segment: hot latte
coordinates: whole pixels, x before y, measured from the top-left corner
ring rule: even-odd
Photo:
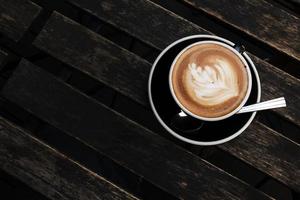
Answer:
[[[189,48],[179,56],[173,67],[171,78],[174,94],[182,106],[197,116],[209,118],[214,118],[223,116],[229,113],[239,106],[246,96],[248,85],[248,75],[244,64],[236,54],[227,48],[221,45],[212,43],[206,43],[202,44],[197,44]]]

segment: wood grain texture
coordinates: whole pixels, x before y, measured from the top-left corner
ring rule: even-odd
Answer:
[[[248,53],[248,54],[254,62],[257,68],[258,72],[260,76],[262,87],[262,101],[280,97],[282,96],[285,97],[287,104],[287,108],[274,109],[275,112],[289,120],[299,126],[300,126],[300,80],[279,69],[274,67],[268,63],[258,58],[252,54]]]
[[[108,40],[81,26],[68,18],[65,17],[55,12],[45,26],[48,28],[43,29],[42,34],[35,40],[34,44],[44,51],[47,52],[51,51],[52,53],[56,57],[60,58],[63,62],[67,63],[85,73],[93,77],[110,86],[121,93],[129,96],[141,104],[146,104],[147,100],[147,91],[143,88],[147,88],[147,83],[143,80],[146,80],[150,71],[150,64],[146,61],[140,59],[133,54],[117,46]],[[67,31],[63,31],[66,27],[67,24],[70,29]],[[56,41],[48,43],[50,38]],[[67,42],[69,44],[65,46]],[[55,52],[52,52],[55,48]]]
[[[51,199],[56,200],[80,200],[109,199],[115,200],[132,199],[136,199],[136,198],[99,176],[88,170],[82,166],[53,149],[19,128],[4,119],[5,118],[0,117],[0,168],[24,182],[34,189]]]
[[[106,84],[143,105],[147,105],[148,103],[146,88],[151,64],[144,60],[121,48],[110,42],[102,37],[58,13],[54,13],[41,33],[34,42],[34,45],[39,48],[64,62]],[[296,91],[300,91],[300,81],[251,54],[249,54],[257,67],[261,77],[262,86],[263,91],[261,99],[266,100],[282,96],[286,97],[288,105],[288,109],[285,108],[273,110],[300,126],[300,111],[299,106],[300,94]],[[61,31],[66,28],[69,31]]]
[[[222,199],[225,197],[228,199],[269,199],[265,195],[235,178],[208,163],[178,147],[171,142],[144,128],[84,95],[54,77],[48,73],[34,66],[23,59],[22,61],[5,87],[3,93],[5,97],[19,105],[35,115],[58,128],[90,145],[101,153],[123,166],[129,169],[133,172],[142,176],[147,180],[176,197],[183,199]]]
[[[267,173],[271,176],[277,179],[299,192],[300,190],[300,145],[295,143],[284,137],[279,134],[271,129],[258,122],[253,122],[249,127],[243,134],[242,136],[235,140],[234,140],[219,146],[223,149],[238,157],[247,163],[253,166],[253,163],[258,163],[254,166],[260,170]]]
[[[269,45],[274,48],[291,56],[300,61],[300,19],[296,16],[264,0],[235,0],[229,2],[225,0],[218,1],[202,0],[182,0],[189,4],[215,17],[260,41]]]
[[[48,53],[72,66],[84,71],[86,67],[77,63],[77,59],[83,62],[86,56],[84,53],[75,48],[71,48],[69,47],[71,43],[75,43],[78,41],[65,36],[60,30],[55,27],[62,27],[69,32],[74,32],[74,26],[81,26],[77,24],[68,20],[64,20],[63,26],[61,23],[61,18],[65,18],[58,14],[54,14],[45,28],[41,33],[41,34],[35,42],[35,45]],[[263,90],[266,94],[263,93],[263,99],[267,99],[280,96],[281,95],[285,96],[288,100],[288,111],[281,109],[274,110],[280,114],[283,115],[297,123],[299,123],[299,112],[297,109],[298,104],[289,103],[290,102],[299,98],[299,94],[294,92],[298,90],[299,85],[299,80],[284,73],[283,72],[251,55],[262,74],[264,89]],[[259,160],[251,159],[249,163],[275,178],[286,183],[286,179],[282,179],[282,176],[289,177],[294,173],[288,170],[284,170],[279,164],[274,162],[274,167],[279,169],[275,172],[283,171],[277,174],[269,171],[269,168],[264,165],[263,160]],[[140,69],[145,71],[145,75],[151,67],[149,63],[145,65],[145,61],[135,56],[131,58],[131,54],[127,53],[123,50],[127,58],[123,58],[119,54],[119,60],[127,59],[133,62],[128,65],[122,67],[126,69],[137,68],[142,65],[144,67]],[[281,163],[288,162],[296,168],[297,167],[295,162],[285,160],[285,155],[277,155],[277,152],[270,148],[266,156],[279,159]],[[139,99],[146,99],[146,93],[147,87],[145,87],[140,90],[134,90],[136,96],[140,95]],[[88,41],[88,34],[84,34],[87,30],[84,31],[85,28],[81,27],[82,36],[78,35],[79,38],[83,38]],[[135,79],[140,79],[140,83],[146,84],[148,80],[144,75],[139,77],[135,77]],[[265,131],[269,133],[269,129],[259,126],[253,126],[259,129],[261,133]],[[287,138],[281,137],[283,144],[289,144],[293,146],[295,144],[290,141],[286,142]],[[291,182],[286,184],[293,186],[300,184],[296,179]],[[106,53],[107,59],[114,56],[113,52],[109,52],[104,49]],[[265,134],[260,134],[258,139],[265,141],[270,138],[265,138]],[[97,70],[103,70],[100,68],[106,64],[99,66],[102,62],[91,64],[94,65],[98,65]],[[239,149],[237,148],[243,148],[235,143],[233,148]],[[235,154],[239,158],[244,159],[243,155]],[[90,35],[96,35],[92,38],[98,37],[95,33],[89,32]],[[51,36],[47,35],[48,29],[52,32]],[[259,145],[256,149],[259,155]],[[122,87],[126,87],[121,84],[117,88]],[[110,76],[112,80],[115,76]],[[129,90],[128,90],[125,92],[134,92]],[[125,95],[130,97],[129,93]],[[144,106],[147,102],[143,102]],[[270,144],[273,142],[270,139]],[[98,80],[102,79],[100,76]],[[123,80],[127,78],[120,78]],[[247,131],[243,134],[246,135]],[[112,69],[115,66],[111,66]],[[299,153],[297,150],[295,153]],[[56,45],[51,45],[55,43]]]
[[[33,21],[37,16],[40,13],[41,9],[40,7],[30,1],[26,0],[0,0],[0,33],[1,33],[17,42],[24,34],[26,32]]]
[[[155,44],[161,48],[164,48],[166,43],[168,44],[183,37],[195,34],[204,34],[208,32],[200,27],[186,20],[148,0],[117,0],[119,1],[111,0],[98,1],[96,0],[83,1],[79,0],[67,0],[71,3],[81,8],[118,28],[127,32],[138,38],[142,35],[144,42],[150,45]]]

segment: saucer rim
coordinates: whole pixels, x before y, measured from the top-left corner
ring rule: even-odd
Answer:
[[[152,99],[151,87],[152,79],[153,74],[155,69],[158,62],[165,53],[170,49],[177,44],[186,40],[198,38],[200,38],[215,39],[220,40],[230,45],[234,46],[235,44],[232,42],[226,39],[217,36],[211,35],[199,34],[201,35],[193,35],[185,37],[175,41],[166,47],[159,55],[154,62],[151,68],[148,81],[148,95],[150,103],[151,108],[160,124],[171,134],[175,137],[185,142],[196,145],[208,146],[221,144],[229,141],[237,137],[238,136],[250,125],[254,118],[257,112],[253,112],[251,116],[247,122],[245,123],[243,127],[233,134],[225,138],[218,140],[206,142],[189,139],[180,135],[174,131],[161,119],[159,114],[158,114]],[[249,62],[251,67],[252,67],[255,77],[257,80],[257,89],[258,89],[257,93],[257,98],[256,102],[260,102],[261,96],[261,84],[259,76],[256,68],[254,64],[246,52],[243,52],[243,54],[248,62]]]

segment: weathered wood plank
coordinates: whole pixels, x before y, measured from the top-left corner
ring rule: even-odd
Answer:
[[[77,199],[83,200],[104,199],[117,199],[121,200],[126,199],[136,199],[136,198],[99,176],[55,150],[40,141],[24,131],[4,119],[5,118],[0,117],[0,168],[4,170],[8,173],[20,179],[31,187],[40,192],[44,195],[53,200],[62,199],[68,199],[72,200]]]
[[[242,136],[235,140],[234,140],[219,146],[223,149],[238,157],[247,163],[251,165],[255,162],[254,166],[262,171],[267,172],[270,176],[274,177],[299,192],[300,190],[300,145],[293,142],[279,134],[273,130],[269,128],[258,122],[253,122],[245,132]]]
[[[233,2],[222,1],[182,0],[201,10],[220,19],[228,24],[265,43],[299,60],[300,60],[300,22],[299,18],[285,11],[280,9],[265,1],[254,0],[256,1],[245,0],[241,1],[237,0]],[[208,33],[203,29],[183,20],[179,17],[147,0],[143,1],[137,0],[128,1],[124,0],[117,1],[111,0],[98,1],[94,0],[87,1],[73,0],[67,0],[70,2],[105,21],[132,34],[137,37],[148,33],[144,40],[148,41],[149,45],[154,44],[162,49],[167,44],[187,34],[191,35],[195,33]],[[166,18],[165,15],[171,15]]]
[[[105,46],[101,45],[101,37],[92,32],[87,30],[79,25],[66,19],[58,14],[54,14],[35,42],[35,45],[59,59],[74,67],[79,69],[84,72],[86,71],[86,65],[83,64],[86,57],[97,57],[97,52],[89,51],[83,47],[84,51],[78,51],[78,48],[71,48],[69,47],[71,43],[76,43],[79,41],[71,39],[55,27],[64,27],[64,29],[75,34],[75,30],[80,29],[81,34],[76,36],[84,43],[93,43],[92,50],[95,44],[100,49],[106,53],[107,59],[115,56],[114,52],[109,52]],[[288,111],[283,110],[274,110],[277,112],[299,124],[299,114],[298,107],[290,102],[298,99],[299,97],[298,93],[294,93],[300,85],[298,80],[276,69],[272,66],[256,58],[255,56],[251,55],[254,60],[261,71],[263,86],[263,99],[269,99],[283,95],[288,99]],[[129,53],[124,50],[122,54],[118,54],[120,60],[127,59],[131,61],[127,66],[115,63],[115,65],[111,65],[110,68],[119,68],[120,66],[131,71],[132,68],[139,68],[139,70],[145,70],[144,74],[147,74],[151,66],[143,60],[135,56],[134,57]],[[287,181],[280,176],[290,177],[292,173],[291,171],[284,171],[277,174],[269,171],[269,169],[264,165],[263,160],[250,160],[248,163],[260,169],[266,173],[271,175],[281,181]],[[270,148],[266,156],[275,158],[279,158],[281,162],[285,162],[285,157],[281,155],[278,155]],[[137,99],[146,99],[145,94],[147,87],[135,89],[135,95],[142,95]],[[87,64],[90,66],[94,64],[96,70],[102,71],[101,68],[105,66],[105,62],[98,61]],[[146,85],[148,79],[147,76],[141,76],[134,79],[140,79],[141,85]],[[92,38],[97,38],[98,43],[87,41],[92,34]],[[259,135],[259,139],[264,141],[268,139],[264,134]],[[278,163],[273,163],[278,169],[276,172],[283,170]],[[259,130],[266,131],[270,131],[264,127],[258,126]],[[299,184],[295,179],[291,181],[295,183],[287,183],[288,185]],[[128,84],[130,84],[130,78],[123,77],[122,80],[126,79]],[[287,138],[281,137],[283,144]],[[51,35],[44,34],[51,30]],[[126,87],[120,83],[120,86],[115,88]],[[234,154],[243,159],[242,155]],[[102,77],[95,77],[99,80],[102,80]],[[235,148],[241,148],[234,143]],[[126,58],[122,58],[121,55],[126,55]],[[296,165],[292,161],[290,165]],[[90,52],[86,56],[85,52]],[[278,86],[278,81],[280,81],[280,86]],[[109,77],[113,80],[114,76]],[[131,96],[130,95],[123,93],[127,96]],[[133,92],[128,90],[125,92]],[[147,102],[143,102],[144,106]],[[294,145],[292,142],[288,144]],[[116,86],[110,85],[114,88]],[[246,135],[247,131],[243,134]]]
[[[149,71],[151,67],[149,63],[143,60],[129,52],[117,46],[100,36],[69,19],[57,13],[54,13],[41,33],[34,42],[34,45],[53,56],[110,86],[125,95],[130,97],[143,105],[148,103],[146,90]],[[300,111],[298,103],[300,99],[299,88],[300,90],[300,81],[258,58],[253,55],[249,54],[255,63],[261,73],[262,77],[263,92],[262,96],[263,100],[271,99],[281,96],[285,96],[288,104],[288,109],[278,109],[274,111],[277,112],[298,125],[300,125]],[[70,31],[61,31],[67,29]]]
[[[299,126],[300,126],[300,92],[299,94],[300,88],[300,80],[275,67],[251,54],[248,54],[255,63],[259,73],[261,81],[262,87],[262,101],[271,99],[283,96],[286,98],[287,104],[286,108],[277,109],[273,110],[280,115],[286,118]]]
[[[182,0],[198,9],[203,11],[208,14],[213,16],[232,26],[258,40],[269,45],[274,48],[291,56],[300,61],[300,19],[296,16],[289,13],[264,0],[237,0],[229,2],[225,0],[218,1],[202,0]]]
[[[35,40],[34,44],[46,52],[51,51],[57,48],[61,49],[57,53],[63,62],[71,64],[76,68],[91,76],[112,87],[121,93],[129,96],[142,104],[147,104],[147,91],[144,91],[148,84],[143,80],[146,80],[150,71],[150,64],[145,61],[140,62],[139,58],[133,54],[120,48],[104,38],[85,28],[84,28],[73,21],[55,12],[47,23],[47,27],[51,29],[43,29],[43,33],[39,39]],[[52,39],[61,38],[63,33],[63,38],[68,38],[71,42],[68,46],[62,47],[59,41],[53,43],[48,40],[43,40],[43,38],[50,38]],[[74,30],[70,31],[63,31],[66,24]],[[55,27],[52,31],[51,27]],[[75,52],[75,49],[80,51]],[[63,48],[63,54],[61,51]]]
[[[124,30],[129,33],[138,38],[142,35],[143,37],[143,41],[151,45],[155,44],[161,48],[164,48],[166,43],[168,44],[180,38],[195,34],[204,33],[208,33],[207,31],[184,19],[148,0],[133,0],[129,1],[125,0],[121,0],[117,1],[113,0],[106,0],[102,1],[92,0],[88,1],[74,0],[67,0],[71,3],[98,17],[104,21]],[[161,36],[168,36],[166,37],[159,37]]]
[[[268,197],[235,178],[195,156],[178,147],[171,142],[129,120],[86,96],[60,81],[48,73],[23,60],[11,78],[5,86],[3,93],[5,97],[58,128],[92,146],[106,156],[114,160],[121,165],[142,176],[147,180],[164,190],[179,198],[186,199],[222,199],[226,196],[229,199],[237,199],[241,198],[246,199],[267,199]]]
[[[26,32],[33,21],[38,15],[40,13],[41,9],[39,6],[27,0],[0,0],[0,33],[1,33],[17,42],[24,34]]]

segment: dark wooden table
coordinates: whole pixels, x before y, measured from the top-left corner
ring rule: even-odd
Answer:
[[[253,0],[218,1],[184,0],[171,1],[147,0],[0,0],[0,83],[1,87],[0,106],[0,192],[8,191],[2,179],[10,176],[35,190],[38,199],[151,199],[300,199],[300,58],[300,34],[299,1],[267,0],[263,1]],[[195,34],[213,34],[244,44],[260,75],[262,84],[262,100],[285,96],[288,108],[260,112],[247,130],[237,138],[222,145],[207,147],[189,145],[172,137],[159,125],[150,108],[147,93],[147,84],[150,68],[156,57],[167,45],[180,38]],[[6,192],[7,196],[18,192]]]

